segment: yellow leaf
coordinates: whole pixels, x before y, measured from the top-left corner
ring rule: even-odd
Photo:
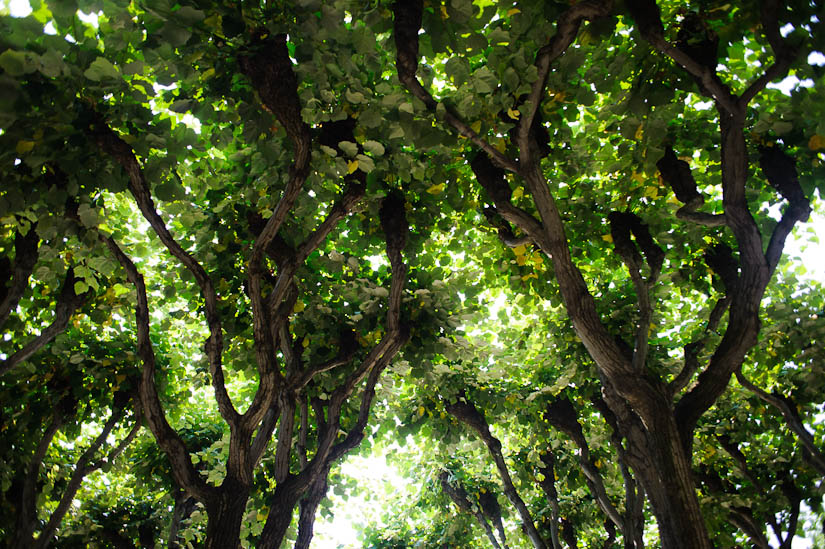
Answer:
[[[546,478],[544,474],[542,473],[537,473],[536,477],[539,482],[543,482],[545,479]]]
[[[214,68],[211,68],[207,70],[202,74],[202,79],[205,80],[210,78],[214,76],[216,72]]]
[[[358,168],[359,164],[358,160],[352,160],[348,162],[348,174],[351,174],[355,172]]]
[[[522,197],[524,193],[524,189],[521,185],[513,191],[512,196],[512,200],[516,200]]]
[[[297,301],[293,309],[293,313],[298,313],[304,310],[305,309],[305,305],[302,301]]]
[[[425,414],[426,410],[423,406],[419,406],[418,410],[418,414],[419,416],[423,416]]]
[[[515,255],[518,256],[523,256],[526,252],[526,245],[521,245],[517,246],[512,249]]]
[[[520,116],[520,112],[509,107],[507,113],[509,117],[515,120],[518,120]]]
[[[30,152],[34,148],[35,142],[27,140],[19,140],[16,146],[16,151],[18,154],[22,154]]]
[[[537,253],[535,253],[530,258],[533,263],[536,267],[539,267],[543,265],[544,260],[542,255]]]
[[[471,128],[474,132],[479,133],[481,130],[481,121],[479,120],[471,124]]]
[[[118,374],[116,377],[116,382],[119,384],[123,382],[126,378],[126,375],[124,374]]]
[[[554,478],[557,482],[559,479],[558,474],[556,470],[554,468]]]
[[[436,184],[431,186],[427,189],[427,193],[435,195],[438,194],[444,191],[445,187],[445,183],[439,183],[441,184]]]
[[[611,234],[604,234],[606,235],[602,235],[602,239],[607,242],[611,243],[613,242],[613,238]]]
[[[644,188],[644,196],[646,197],[653,198],[657,198],[658,196],[658,187],[653,186],[649,186]]]
[[[825,136],[815,134],[809,139],[808,146],[812,150],[825,149]]]
[[[527,260],[526,256],[522,255],[519,255],[516,257],[516,261],[519,266],[523,266],[526,264]]]
[[[306,348],[309,346],[310,342],[310,338],[308,336],[303,338],[302,345],[305,349]]]
[[[634,170],[631,176],[631,179],[636,182],[640,184],[644,183],[645,181],[645,177],[643,173],[639,173]]]
[[[507,144],[505,140],[503,139],[498,139],[494,144],[494,146],[499,152],[504,153],[506,149]]]
[[[643,124],[640,124],[635,133],[634,138],[636,141],[641,140],[641,139],[643,135]]]
[[[508,10],[507,15],[510,16],[514,15],[515,14],[520,13],[520,9],[516,8],[511,8],[513,9]]]
[[[441,12],[444,19],[450,18],[449,17],[449,16],[445,5],[442,4],[441,8]]]
[[[528,280],[532,278],[538,279],[538,276],[534,273],[530,273],[530,274],[522,276],[521,279],[526,282]]]
[[[484,494],[485,493],[487,492],[485,488],[481,487],[483,488],[480,488],[480,493]]]

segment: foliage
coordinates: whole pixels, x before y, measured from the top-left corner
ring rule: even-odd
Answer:
[[[13,17],[0,7],[0,371],[0,537],[4,546],[150,545],[307,547],[330,484],[344,490],[336,464],[354,448],[396,448],[394,462],[419,487],[414,498],[388,501],[388,516],[364,529],[366,547],[664,545],[789,547],[795,534],[813,535],[803,507],[821,520],[823,458],[823,293],[781,254],[789,232],[806,221],[825,180],[824,74],[813,53],[825,49],[825,34],[814,2],[539,1],[283,2],[31,0],[31,14]],[[796,76],[786,92],[768,84]]]

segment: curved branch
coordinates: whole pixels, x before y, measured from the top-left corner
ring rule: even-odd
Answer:
[[[422,101],[429,110],[435,114],[439,103],[429,91],[425,89],[416,76],[419,59],[419,40],[418,33],[421,27],[423,4],[422,0],[398,0],[393,4],[394,24],[394,36],[397,52],[397,59],[396,63],[399,80],[415,97]],[[441,105],[445,107],[443,117],[446,123],[455,129],[458,133],[471,141],[484,151],[502,167],[512,172],[519,172],[518,163],[506,156],[495,148],[476,132],[446,105]]]
[[[473,515],[484,530],[492,546],[496,549],[502,549],[496,538],[492,528],[484,516],[481,510],[470,501],[469,495],[460,483],[456,482],[457,486],[453,486],[449,481],[450,475],[447,471],[443,471],[439,476],[440,484],[443,492],[462,510]]]
[[[183,440],[167,421],[155,384],[156,360],[149,334],[149,310],[145,284],[143,278],[130,258],[126,256],[114,240],[110,237],[103,240],[126,272],[128,280],[136,287],[137,301],[135,308],[135,317],[137,329],[137,352],[143,363],[142,375],[139,384],[139,395],[144,415],[157,442],[169,460],[174,478],[180,487],[203,503],[211,499],[215,489],[207,484],[194,467],[189,453]]]
[[[123,419],[126,409],[113,410],[113,411],[100,433],[77,461],[73,472],[56,508],[51,514],[48,521],[39,535],[34,545],[36,549],[46,549],[50,544],[62,520],[69,509],[76,494],[86,476],[103,466],[103,462],[92,463],[94,456],[109,436],[117,423]],[[118,456],[133,439],[140,428],[140,421],[136,420],[135,424],[121,443],[112,453],[109,457],[110,461]]]
[[[684,51],[668,42],[664,37],[664,28],[661,21],[661,12],[655,0],[628,0],[626,4],[639,29],[641,35],[656,49],[677,63],[696,79],[702,92],[713,98],[717,104],[729,114],[743,113],[743,109],[729,89],[716,75],[715,68],[699,62]]]
[[[239,416],[232,403],[225,386],[222,364],[223,337],[220,316],[218,310],[218,297],[211,279],[205,270],[192,255],[185,251],[171,234],[157,211],[142,169],[131,147],[102,120],[97,120],[90,133],[102,150],[114,158],[123,168],[129,176],[129,189],[144,217],[170,253],[176,258],[192,273],[203,295],[207,321],[210,333],[205,345],[205,351],[209,361],[210,372],[216,400],[222,417],[231,425],[235,425]]]
[[[782,37],[778,17],[781,4],[778,0],[763,0],[762,5],[761,20],[763,29],[774,54],[774,62],[764,73],[748,86],[739,99],[740,106],[744,107],[761,91],[772,81],[783,78],[787,75],[791,64],[798,53],[797,49],[791,46],[787,40]]]
[[[522,520],[523,526],[528,537],[536,549],[546,549],[546,544],[537,531],[533,518],[525,503],[518,493],[513,483],[501,449],[501,442],[491,434],[488,423],[482,414],[462,395],[456,402],[446,405],[446,411],[476,432],[485,444],[497,468],[504,487],[504,493],[517,510]]]
[[[817,446],[812,435],[805,427],[793,401],[783,395],[776,393],[769,393],[754,385],[739,369],[736,373],[737,379],[742,386],[751,392],[764,402],[779,410],[786,422],[789,429],[796,434],[803,446],[809,453],[808,461],[821,475],[825,476],[825,454]]]
[[[69,269],[64,280],[62,289],[55,308],[55,317],[52,323],[35,338],[28,343],[21,349],[9,356],[6,360],[0,361],[0,377],[22,362],[29,358],[49,343],[58,335],[65,331],[74,312],[83,305],[92,294],[91,290],[77,296],[74,290],[75,278],[72,269]]]
[[[38,258],[38,250],[39,238],[36,232],[36,226],[32,225],[24,237],[18,230],[15,235],[14,245],[15,249],[15,257],[14,266],[11,272],[12,286],[6,289],[4,280],[0,280],[0,292],[4,292],[0,305],[0,329],[4,325],[12,310],[16,308],[28,285],[28,281]]]
[[[590,489],[599,506],[612,523],[616,525],[620,531],[625,532],[624,521],[616,508],[610,500],[600,473],[590,454],[590,450],[577,416],[575,409],[570,401],[566,398],[558,398],[547,407],[544,416],[552,425],[569,436],[580,450],[579,457],[580,466]]]
[[[527,164],[532,161],[532,153],[529,141],[530,131],[537,112],[540,106],[551,64],[565,52],[575,39],[583,21],[589,20],[608,15],[612,7],[612,0],[601,1],[595,0],[584,0],[572,6],[560,15],[556,23],[556,33],[547,44],[538,50],[534,64],[537,68],[538,77],[533,84],[527,100],[530,106],[529,111],[523,115],[519,123],[519,128],[516,140],[519,148],[522,163]]]

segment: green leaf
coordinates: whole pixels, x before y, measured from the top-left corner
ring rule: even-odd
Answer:
[[[476,91],[483,94],[492,93],[498,84],[496,76],[484,65],[473,73],[473,84]]]
[[[99,222],[99,218],[97,213],[89,204],[85,203],[78,206],[78,215],[82,223],[85,227],[92,228],[97,226]]]
[[[384,146],[380,143],[376,141],[372,140],[366,140],[363,144],[364,150],[376,156],[383,156],[385,152]]]
[[[354,157],[358,152],[358,148],[357,144],[352,142],[346,141],[342,141],[338,143],[338,147],[349,157]]]
[[[356,158],[358,163],[358,169],[366,173],[371,172],[375,167],[373,159],[369,157],[362,154],[358,154]]]
[[[7,73],[12,76],[20,76],[33,72],[38,69],[31,53],[8,49],[0,55],[0,67]]]
[[[118,79],[122,78],[121,74],[117,68],[109,61],[102,57],[97,57],[91,64],[87,70],[83,73],[86,78],[93,81],[100,81],[108,79]]]

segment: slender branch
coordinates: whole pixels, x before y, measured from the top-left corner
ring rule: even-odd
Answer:
[[[320,503],[326,495],[328,488],[328,484],[327,480],[331,466],[327,465],[321,472],[318,478],[310,487],[299,503],[298,535],[293,549],[308,549],[314,533],[313,528],[317,509]]]
[[[809,462],[821,475],[825,476],[825,453],[817,446],[811,433],[805,428],[794,402],[789,398],[777,393],[769,393],[763,390],[753,383],[740,370],[736,371],[736,378],[740,384],[764,402],[776,408],[782,415],[789,429],[796,434],[800,442],[809,454],[806,458]]]
[[[469,495],[460,483],[456,482],[454,487],[450,480],[450,475],[447,471],[443,471],[439,476],[440,484],[443,492],[462,510],[473,515],[484,530],[492,546],[496,549],[502,549],[496,538],[492,528],[486,519],[483,513],[478,506],[473,504],[469,498]]]
[[[661,21],[661,12],[655,0],[629,0],[626,4],[639,29],[641,35],[656,49],[674,61],[681,66],[696,79],[702,92],[712,97],[720,107],[730,114],[742,112],[739,105],[727,86],[716,75],[715,68],[699,62],[686,52],[668,42],[664,37],[664,28]]]
[[[72,269],[68,269],[62,288],[55,307],[55,316],[53,322],[38,335],[21,349],[14,353],[5,360],[0,361],[0,377],[22,362],[29,358],[44,347],[60,334],[65,331],[74,312],[84,304],[93,293],[89,291],[79,295],[75,293],[74,286],[76,280]]]
[[[549,405],[545,411],[544,417],[555,427],[569,436],[579,448],[579,462],[591,492],[602,510],[612,523],[624,532],[625,528],[624,521],[616,508],[610,500],[607,494],[602,477],[591,456],[589,447],[578,419],[577,413],[571,402],[566,398],[558,398]]]
[[[192,273],[203,295],[207,322],[210,334],[205,343],[205,351],[209,361],[210,373],[219,410],[223,418],[231,425],[236,425],[239,416],[233,405],[226,389],[222,364],[223,337],[220,316],[218,310],[218,297],[211,279],[203,267],[191,254],[184,250],[171,234],[157,211],[142,168],[131,147],[102,120],[98,120],[90,132],[102,150],[114,158],[124,169],[129,177],[129,189],[144,217],[170,253],[176,258]]]
[[[516,140],[519,148],[522,163],[527,164],[533,161],[530,143],[530,130],[541,103],[550,69],[552,63],[566,51],[577,37],[582,21],[608,15],[612,7],[612,0],[603,1],[591,0],[585,0],[575,4],[560,15],[556,23],[556,32],[549,42],[538,50],[534,64],[537,69],[538,76],[533,84],[528,99],[529,111],[520,118]]]
[[[281,335],[282,344],[287,345],[290,338],[286,323],[297,295],[293,278],[298,266],[304,263],[311,253],[321,245],[341,220],[351,211],[364,195],[366,188],[359,184],[349,185],[339,200],[335,203],[326,217],[307,239],[298,246],[292,259],[280,269],[274,288],[268,299],[268,304],[264,306],[259,277],[252,283],[253,276],[250,272],[251,289],[250,294],[255,305],[256,355],[259,366],[260,384],[252,403],[245,413],[242,422],[246,429],[253,429],[261,420],[266,411],[268,404],[273,398],[276,387],[286,382],[274,367],[274,343],[270,332],[276,328],[268,325],[274,321]],[[298,390],[307,384],[320,370],[309,369],[299,373],[297,378],[291,375],[288,383],[292,390]],[[292,366],[300,357],[290,349],[286,350],[287,363]],[[287,306],[282,314],[278,314],[277,308],[285,302]],[[291,368],[297,372],[298,368]]]
[[[27,467],[25,476],[23,480],[23,485],[16,524],[15,540],[11,547],[25,547],[31,544],[33,535],[37,520],[36,500],[37,496],[37,485],[40,477],[39,472],[49,447],[55,435],[66,420],[62,408],[67,407],[61,402],[55,409],[50,422],[42,435]]]
[[[168,424],[155,384],[156,361],[153,347],[149,335],[149,310],[145,284],[143,278],[130,258],[126,256],[114,240],[110,237],[103,240],[126,272],[128,280],[135,286],[137,297],[135,312],[137,331],[137,351],[143,363],[142,375],[139,384],[139,395],[142,409],[148,425],[158,444],[165,453],[171,464],[173,476],[180,487],[203,503],[211,498],[215,489],[209,486],[196,470],[185,444],[178,433]]]
[[[281,407],[280,419],[275,457],[274,470],[276,482],[283,482],[289,474],[289,468],[291,455],[292,443],[295,419],[295,409],[296,405],[294,396],[289,395],[285,395],[282,399],[283,403]]]
[[[798,50],[790,45],[788,41],[782,37],[778,17],[780,8],[783,4],[777,0],[764,0],[762,4],[761,19],[763,29],[774,54],[775,60],[762,75],[752,82],[739,98],[739,103],[743,108],[761,91],[771,82],[785,77],[794,59],[798,54]]]
[[[309,427],[308,418],[308,404],[305,396],[301,395],[300,398],[300,423],[298,440],[297,445],[297,449],[299,464],[302,469],[307,466],[307,440]]]
[[[418,33],[421,27],[423,4],[422,0],[400,0],[393,3],[394,23],[394,36],[397,52],[397,59],[396,63],[399,80],[416,98],[420,99],[432,113],[436,113],[439,104],[429,91],[425,89],[416,76],[419,59],[419,40]],[[499,165],[512,172],[519,172],[518,163],[501,153],[468,125],[449,107],[443,104],[444,109],[443,120],[461,135],[468,139],[488,154]]]
[[[249,453],[249,458],[252,464],[250,471],[259,465],[268,444],[271,438],[281,413],[277,404],[269,408],[263,418],[253,439]]]
[[[100,433],[77,461],[73,472],[56,508],[51,514],[48,521],[39,535],[35,544],[36,549],[46,549],[50,544],[60,524],[70,507],[72,502],[84,479],[88,474],[102,467],[103,462],[93,463],[92,461],[95,455],[111,433],[114,428],[124,417],[126,409],[114,409]],[[138,420],[123,441],[128,445],[133,439],[140,427],[140,421]],[[119,445],[121,452],[125,447]]]
[[[542,465],[539,470],[543,478],[539,483],[550,506],[551,512],[550,535],[553,549],[561,549],[561,543],[559,537],[559,522],[561,514],[558,498],[558,493],[555,486],[555,459],[552,453],[545,451],[541,453],[540,458]]]
[[[7,288],[3,285],[7,281],[0,279],[0,293],[3,297],[0,301],[0,329],[5,324],[12,310],[14,310],[28,287],[28,280],[38,259],[38,252],[39,238],[36,232],[36,226],[32,225],[24,237],[19,231],[15,233],[14,247],[15,251],[15,259],[13,268],[10,273],[12,278],[11,287]]]
[[[710,315],[709,320],[704,333],[698,340],[685,345],[684,350],[684,365],[679,373],[668,385],[668,392],[672,395],[676,395],[687,386],[693,376],[700,366],[698,355],[703,348],[710,333],[715,331],[721,318],[728,307],[730,303],[730,298],[726,296],[717,301]]]
[[[525,503],[518,493],[514,485],[501,450],[501,442],[491,434],[488,423],[484,417],[471,402],[467,401],[466,397],[462,396],[454,403],[450,403],[446,405],[447,412],[460,421],[464,423],[478,434],[487,447],[489,452],[495,463],[504,487],[504,493],[517,510],[522,520],[523,526],[528,537],[536,549],[546,549],[546,544],[537,531],[532,516]]]

